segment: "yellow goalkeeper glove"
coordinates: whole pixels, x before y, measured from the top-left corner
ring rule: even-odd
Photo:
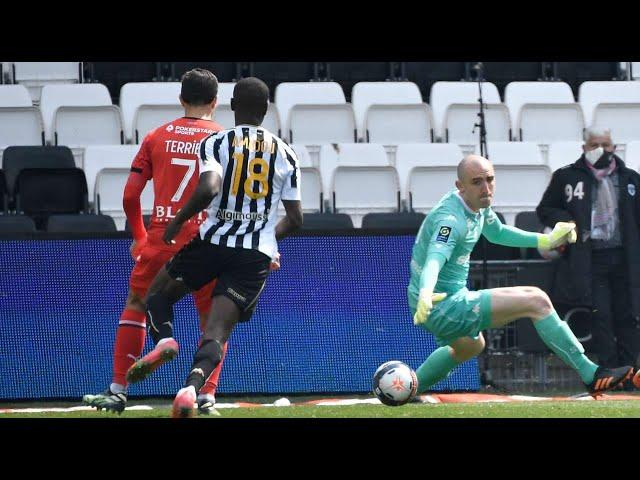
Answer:
[[[426,322],[433,308],[434,304],[438,303],[445,299],[447,295],[446,293],[433,293],[425,289],[421,289],[418,301],[416,312],[414,316],[414,325],[419,325]]]
[[[577,239],[577,234],[575,230],[575,224],[567,222],[558,222],[550,233],[540,235],[538,238],[538,248],[545,250],[551,250],[567,243],[575,243]]]

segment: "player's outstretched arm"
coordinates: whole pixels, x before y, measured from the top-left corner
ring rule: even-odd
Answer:
[[[275,228],[275,234],[277,241],[289,235],[298,229],[302,227],[303,221],[303,216],[301,204],[301,201],[297,200],[281,200],[285,209],[286,216],[279,221]]]
[[[446,293],[433,293],[438,278],[439,272],[446,262],[446,257],[438,253],[430,253],[428,255],[420,277],[420,290],[416,312],[414,316],[414,324],[418,325],[426,322],[432,309],[434,304],[442,300],[446,297]]]
[[[221,181],[221,177],[219,173],[215,171],[207,171],[201,173],[197,187],[182,209],[178,212],[174,219],[168,224],[163,237],[163,241],[167,244],[174,243],[173,239],[178,233],[185,222],[199,212],[207,207],[211,202],[220,189]]]
[[[495,213],[491,211],[486,218],[482,233],[490,242],[511,247],[533,248],[537,248],[539,240],[542,234],[535,232],[526,231],[509,225],[503,224]]]

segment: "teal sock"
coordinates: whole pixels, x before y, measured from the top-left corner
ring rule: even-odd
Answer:
[[[598,366],[589,360],[584,354],[584,349],[567,324],[561,320],[554,310],[548,316],[535,322],[534,325],[540,337],[548,347],[566,363],[577,371],[584,383],[589,384],[593,381],[594,375]]]
[[[459,364],[452,356],[452,351],[450,347],[446,346],[436,349],[416,371],[418,382],[418,392],[422,393],[433,385],[447,377],[450,372]]]

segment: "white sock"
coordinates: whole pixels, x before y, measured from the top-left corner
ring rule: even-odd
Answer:
[[[197,397],[197,400],[200,401],[202,400],[210,402],[213,404],[215,404],[215,396],[212,394],[207,394],[199,393]]]
[[[165,343],[170,340],[174,340],[173,337],[168,337],[160,340],[157,345],[158,346],[163,345],[161,344]]]
[[[110,391],[114,394],[122,393],[126,393],[126,387],[123,385],[115,383],[111,383],[110,388],[109,386]]]

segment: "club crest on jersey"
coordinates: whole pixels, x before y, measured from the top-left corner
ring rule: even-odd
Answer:
[[[168,132],[172,132],[174,129],[174,128],[173,124],[169,124],[166,128],[167,133]]]
[[[635,196],[636,192],[636,188],[634,184],[628,184],[627,189],[630,196]]]
[[[436,241],[439,241],[447,244],[451,230],[451,227],[445,226],[441,226],[443,227],[440,227]]]

